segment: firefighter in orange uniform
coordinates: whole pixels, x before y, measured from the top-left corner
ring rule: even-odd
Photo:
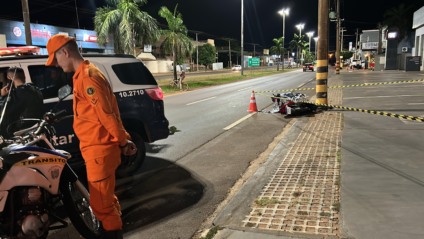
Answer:
[[[119,202],[114,192],[115,188],[115,172],[120,163],[120,154],[130,156],[135,154],[137,149],[124,128],[121,120],[116,99],[106,78],[99,69],[81,56],[75,39],[62,34],[57,34],[50,38],[47,44],[47,50],[49,55],[46,66],[59,66],[66,72],[75,72],[73,78],[73,90],[74,98],[73,102],[74,120],[73,128],[80,141],[80,149],[86,165],[90,196],[90,204],[97,218],[101,221],[104,230],[101,238],[123,238],[121,212]]]

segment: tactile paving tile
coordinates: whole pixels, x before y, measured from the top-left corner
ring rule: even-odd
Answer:
[[[342,123],[342,113],[328,111],[309,118],[309,122],[305,125],[295,142],[268,183],[263,189],[262,193],[253,203],[251,212],[243,221],[244,227],[316,234],[339,235],[339,207],[340,192],[339,188],[340,166],[339,162],[340,142]]]

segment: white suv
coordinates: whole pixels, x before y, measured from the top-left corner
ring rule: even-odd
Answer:
[[[95,64],[106,76],[116,96],[119,107],[122,120],[126,129],[131,135],[138,148],[137,156],[129,160],[123,160],[127,164],[122,164],[118,170],[118,176],[122,176],[127,175],[137,170],[144,160],[146,151],[145,142],[152,142],[162,139],[167,138],[169,134],[169,123],[165,116],[164,111],[163,93],[152,75],[142,62],[129,55],[114,55],[88,54],[83,57]],[[61,68],[44,66],[47,56],[22,56],[20,57],[0,57],[0,77],[5,75],[8,68],[13,66],[17,66],[23,68],[25,72],[27,82],[31,82],[39,88],[43,93],[46,112],[53,108],[58,100],[57,96],[57,92],[60,87],[67,84],[72,85],[72,74],[67,74],[63,72]],[[63,149],[71,153],[74,159],[70,160],[71,165],[76,169],[84,165],[79,149],[79,142],[72,129],[73,116],[68,118],[55,126],[57,133],[52,138],[53,144],[58,148]],[[58,105],[58,109],[65,109],[69,115],[73,115],[72,106],[72,97],[69,97]]]

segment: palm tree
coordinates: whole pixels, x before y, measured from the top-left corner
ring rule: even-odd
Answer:
[[[408,34],[408,30],[409,32],[412,27],[412,22],[413,18],[412,18],[415,6],[413,5],[406,6],[403,2],[399,6],[392,8],[388,10],[384,13],[384,18],[383,23],[387,25],[389,29],[390,28],[394,28],[398,30],[399,32],[399,39],[401,40],[407,36]]]
[[[156,20],[147,13],[139,10],[140,6],[147,2],[147,0],[107,0],[107,6],[99,8],[96,12],[94,19],[95,30],[98,36],[97,41],[99,45],[105,45],[112,36],[114,43],[114,48],[116,53],[135,54],[135,49],[136,43],[140,45],[145,44],[151,44],[158,40],[159,34],[159,29]]]
[[[177,80],[177,72],[176,68],[177,62],[177,58],[183,56],[190,56],[193,48],[192,40],[187,36],[187,29],[183,22],[181,14],[177,12],[178,3],[175,8],[172,14],[167,7],[163,6],[161,8],[159,11],[159,15],[166,20],[168,25],[168,29],[162,30],[162,35],[164,36],[164,40],[161,46],[167,53],[172,53],[173,61],[173,66],[174,80]],[[180,84],[180,90],[181,88],[181,81]]]
[[[283,56],[284,53],[283,52],[284,47],[283,46],[283,37],[279,38],[274,38],[273,41],[275,45],[270,48],[271,53],[274,54],[279,54],[281,59],[284,59]],[[277,72],[279,69],[279,64],[277,61]],[[281,63],[284,64],[284,63],[285,62]]]
[[[304,59],[303,58],[303,63],[306,61],[304,61],[306,58],[306,53],[309,52],[309,43],[306,41],[302,41],[304,40],[300,41],[299,46],[300,52],[301,50],[301,55]]]
[[[302,39],[305,37],[296,34],[295,32],[293,40],[289,42],[289,48],[293,50],[294,48],[298,49],[297,52],[298,50],[297,57],[299,62],[299,54],[303,52],[309,45],[305,40]]]

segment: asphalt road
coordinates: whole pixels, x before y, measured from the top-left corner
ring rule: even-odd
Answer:
[[[342,149],[342,181],[341,188],[342,196],[341,209],[344,221],[344,232],[352,238],[377,238],[394,239],[403,238],[414,239],[423,238],[424,206],[424,176],[423,172],[424,164],[423,150],[424,146],[423,135],[424,123],[400,119],[353,112],[345,112]],[[395,113],[406,115],[424,117],[424,84],[420,82],[405,84],[374,86],[344,90],[343,97],[344,106]],[[383,72],[358,72],[345,79],[343,84],[349,84],[349,80],[355,83],[369,83],[393,81],[423,79],[424,74],[419,72],[387,71]]]
[[[256,91],[286,89],[295,88],[315,78],[315,74],[311,72],[292,71],[287,73],[270,76],[229,84],[206,88],[165,97],[165,113],[171,125],[176,127],[180,131],[167,139],[159,141],[150,146],[154,148],[155,156],[168,159],[174,162],[224,132],[227,127],[247,115],[252,90]],[[259,110],[271,104],[270,98],[256,94],[256,101]]]
[[[165,97],[165,113],[171,125],[177,128],[178,132],[166,139],[148,145],[146,161],[140,171],[117,181],[117,191],[123,211],[125,238],[145,238],[156,239],[191,238],[204,220],[214,212],[218,204],[224,200],[229,190],[244,172],[250,162],[258,157],[281,131],[286,122],[281,115],[259,113],[246,119],[252,90],[256,91],[295,88],[314,79],[316,73],[310,72],[293,71],[286,73],[191,91]],[[53,235],[48,238],[78,238],[78,233],[71,227]],[[258,109],[262,109],[273,104],[268,96],[256,95]]]

